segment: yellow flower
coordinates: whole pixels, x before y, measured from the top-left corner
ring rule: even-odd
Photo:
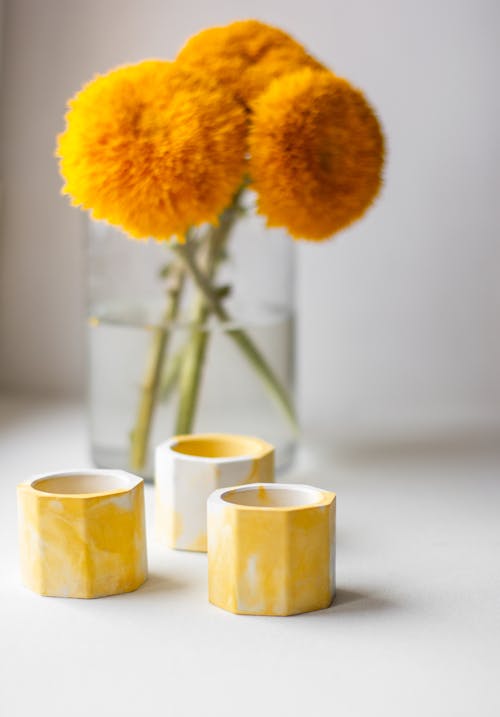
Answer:
[[[190,225],[217,221],[217,217],[229,202],[241,182],[245,166],[245,147],[247,124],[245,112],[234,98],[208,78],[185,73],[174,63],[151,60],[113,70],[106,75],[97,77],[83,88],[69,103],[66,129],[58,138],[57,154],[60,158],[60,170],[65,182],[63,193],[70,195],[74,204],[90,210],[95,219],[105,219],[136,238],[168,239],[173,235],[183,235]]]
[[[238,99],[247,105],[265,89],[273,79],[305,67],[323,69],[322,65],[307,53],[303,47],[291,37],[280,29],[270,26],[256,20],[236,21],[226,26],[205,29],[189,39],[176,58],[186,69],[208,73],[233,92]]]
[[[258,198],[258,211],[267,217],[268,226],[283,226],[293,237],[315,240],[325,239],[356,220],[367,210],[379,191],[384,157],[384,140],[377,118],[361,92],[353,88],[347,81],[327,72],[317,72],[306,69],[274,81],[266,92],[258,98],[254,105],[253,125],[250,134],[250,173]]]

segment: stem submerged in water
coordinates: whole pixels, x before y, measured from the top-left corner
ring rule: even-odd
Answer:
[[[136,422],[130,436],[130,450],[129,461],[131,469],[135,471],[141,471],[145,465],[152,420],[157,400],[164,360],[170,334],[169,326],[175,319],[178,312],[181,294],[186,274],[180,266],[174,266],[169,281],[167,306],[160,325],[154,328],[145,372],[141,390]]]
[[[298,432],[298,426],[294,408],[289,395],[256,345],[247,333],[241,329],[235,329],[227,328],[227,336],[232,339],[256,371],[274,399],[289,421],[294,431]],[[192,254],[188,245],[178,245],[174,250],[183,261],[187,271],[191,276],[202,295],[211,312],[222,322],[231,325],[232,318],[223,306],[217,293],[213,288],[210,281],[199,268]]]
[[[207,314],[205,304],[198,298],[198,303],[196,320],[197,324],[193,328],[188,347],[183,358],[183,363],[180,375],[179,384],[180,397],[179,401],[175,434],[186,434],[192,431],[197,404],[208,340],[208,332],[203,327]]]
[[[176,434],[186,434],[192,431],[195,417],[201,383],[203,368],[209,337],[209,333],[204,325],[210,313],[211,308],[206,299],[205,293],[197,285],[197,292],[192,320],[193,327],[187,348],[184,354],[180,377],[180,392],[176,428]],[[240,191],[235,196],[232,204],[222,215],[218,226],[212,227],[208,230],[208,234],[204,239],[200,260],[204,264],[205,270],[204,276],[207,283],[211,286],[224,247],[227,242],[232,229],[239,215],[239,203]],[[195,261],[192,251],[192,246],[189,242],[183,246],[184,251],[178,252],[181,256],[188,255]]]

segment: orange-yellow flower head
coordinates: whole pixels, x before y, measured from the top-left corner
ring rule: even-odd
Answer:
[[[274,81],[266,92],[256,100],[250,137],[250,173],[258,198],[258,211],[267,217],[268,226],[284,226],[293,237],[315,240],[325,239],[362,216],[373,201],[380,188],[384,154],[384,140],[378,120],[363,95],[345,80],[325,71],[320,72],[305,69]]]
[[[177,56],[177,61],[190,70],[208,73],[233,93],[239,100],[248,105],[276,78],[304,67],[321,69],[322,65],[307,53],[303,46],[282,30],[255,20],[245,20],[231,23],[227,26],[208,28],[191,37]]]
[[[119,68],[90,82],[69,103],[66,129],[58,138],[57,154],[60,158],[60,170],[65,182],[63,193],[70,195],[73,203],[91,211],[93,218],[105,219],[136,238],[168,239],[173,235],[183,235],[189,226],[215,221],[239,186],[244,172],[247,123],[245,112],[234,98],[208,78],[185,73],[173,63],[162,61],[145,61],[135,65]]]

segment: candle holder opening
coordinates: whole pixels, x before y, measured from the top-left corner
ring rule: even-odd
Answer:
[[[116,473],[108,473],[102,472],[98,474],[86,473],[75,473],[55,474],[51,476],[35,479],[30,483],[31,487],[40,492],[57,495],[70,495],[103,494],[120,490],[129,490],[139,483],[141,479],[130,476],[126,474],[120,475]]]
[[[269,508],[293,508],[314,505],[322,502],[323,498],[322,492],[314,488],[303,486],[295,486],[275,484],[264,485],[260,485],[245,486],[231,489],[221,494],[222,500],[233,504],[250,507]]]
[[[219,435],[202,434],[198,435],[177,438],[171,445],[171,449],[176,452],[196,458],[223,459],[228,459],[258,457],[262,455],[264,451],[269,449],[269,446],[259,439],[244,436],[232,435]]]

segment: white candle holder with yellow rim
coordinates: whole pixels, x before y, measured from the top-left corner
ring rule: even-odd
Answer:
[[[36,476],[18,486],[18,499],[21,569],[23,582],[27,587],[41,595],[78,598],[93,598],[134,591],[146,580],[147,572],[143,479],[119,470],[90,470],[55,473]]]
[[[334,493],[305,485],[283,484],[254,484],[215,491],[208,499],[208,545],[209,601],[218,606],[233,613],[259,615],[290,615],[326,608],[331,604],[335,593],[335,521],[336,497]]]
[[[274,447],[261,439],[247,436],[211,433],[176,436],[156,448],[155,482],[156,502],[156,533],[159,541],[175,549],[206,551],[207,534],[206,519],[206,506],[209,495],[216,489],[247,483],[260,482],[266,483],[274,481]]]

